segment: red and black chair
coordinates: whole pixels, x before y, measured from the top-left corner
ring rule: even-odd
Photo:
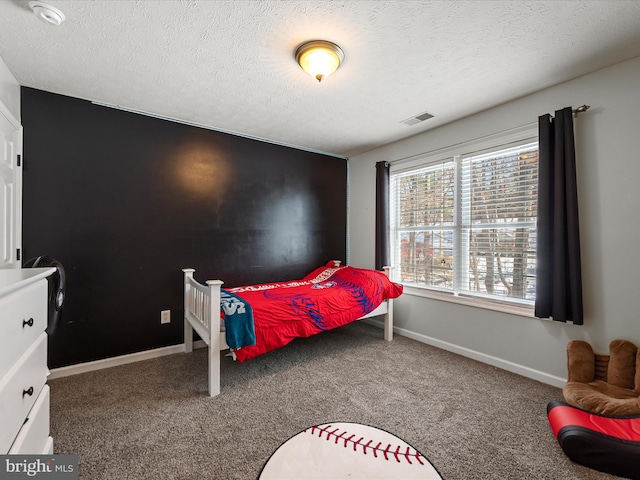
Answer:
[[[547,414],[550,425],[556,438],[565,454],[574,462],[599,471],[631,479],[640,479],[640,415],[624,416],[609,416],[592,413],[559,401],[551,401],[547,407]]]

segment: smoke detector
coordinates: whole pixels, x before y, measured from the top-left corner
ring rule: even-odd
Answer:
[[[28,5],[31,9],[38,18],[43,21],[49,24],[57,26],[61,24],[66,18],[64,14],[58,9],[48,4],[41,1],[35,0],[31,0]]]

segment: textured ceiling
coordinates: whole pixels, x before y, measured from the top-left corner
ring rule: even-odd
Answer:
[[[47,2],[63,11],[68,19],[57,28],[40,21],[30,11],[26,0],[0,0],[0,55],[21,85],[119,106],[275,142],[347,157],[412,135],[592,71],[640,55],[640,0],[566,1],[193,1],[74,1],[52,0]],[[298,67],[292,54],[299,44],[310,39],[327,39],[339,44],[346,53],[344,65],[320,84]],[[426,111],[435,117],[412,127],[399,122]]]

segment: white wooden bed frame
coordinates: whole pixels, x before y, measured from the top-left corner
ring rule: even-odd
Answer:
[[[220,352],[229,348],[225,339],[225,332],[220,332],[220,290],[223,283],[221,280],[208,280],[205,286],[196,281],[193,277],[195,270],[191,268],[184,268],[184,275],[184,351],[188,353],[193,351],[193,331],[195,330],[208,347],[209,396],[213,397],[220,393]],[[358,320],[385,314],[384,339],[390,342],[393,338],[393,299],[388,299],[373,311]],[[384,267],[384,273],[389,276],[390,267]],[[213,324],[215,328],[211,328],[211,319],[215,320]],[[333,261],[339,267],[340,261]]]

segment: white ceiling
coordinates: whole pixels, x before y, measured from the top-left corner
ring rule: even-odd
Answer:
[[[0,0],[0,55],[21,85],[109,104],[270,141],[347,157],[395,141],[604,67],[640,55],[640,0],[460,1],[205,1],[201,0],[91,1],[48,0],[68,17],[59,27],[44,24],[31,13],[27,0]],[[299,44],[312,39],[328,39],[342,46],[346,56],[343,66],[320,84],[299,68],[292,53]],[[418,125],[407,126],[399,122],[426,111],[436,116]]]

